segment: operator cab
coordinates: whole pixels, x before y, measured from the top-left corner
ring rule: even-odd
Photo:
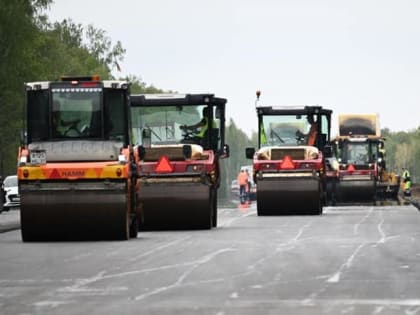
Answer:
[[[144,94],[144,95],[131,95],[131,111],[133,138],[134,144],[145,148],[165,145],[196,144],[202,146],[204,150],[213,150],[213,151],[225,156],[227,147],[224,142],[225,109],[226,99],[214,97],[212,94]]]
[[[330,140],[331,115],[332,111],[318,106],[262,106],[256,108],[258,119],[258,148],[269,147],[312,146],[316,147],[321,151],[328,149],[327,144]],[[246,157],[252,159],[255,152],[255,148],[246,148]]]
[[[72,140],[114,140],[129,144],[129,138],[127,125],[128,121],[127,117],[128,113],[127,96],[128,86],[125,82],[117,81],[101,81],[97,75],[90,77],[63,77],[59,82],[35,82],[26,84],[27,94],[27,142],[61,141]]]
[[[59,81],[30,82],[25,84],[26,91],[25,124],[22,140],[22,146],[28,149],[20,158],[20,167],[26,164],[39,165],[49,162],[78,161],[114,161],[119,159],[119,155],[122,148],[127,148],[130,142],[129,115],[128,99],[129,93],[129,84],[125,81],[101,81],[98,76],[90,77],[64,77]]]

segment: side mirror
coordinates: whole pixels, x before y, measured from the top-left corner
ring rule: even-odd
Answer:
[[[245,149],[245,154],[247,159],[253,159],[255,152],[255,148],[251,147],[249,147]]]

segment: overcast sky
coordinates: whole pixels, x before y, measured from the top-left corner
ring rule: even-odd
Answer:
[[[117,77],[130,74],[140,76],[146,83],[162,89],[188,93],[209,92],[228,99],[227,114],[241,128],[249,134],[257,128],[255,108],[255,90],[262,90],[261,105],[320,105],[333,110],[334,114],[355,112],[380,114],[382,128],[387,127],[394,131],[411,130],[420,127],[420,1],[414,0],[322,0],[121,0],[115,1],[93,0],[55,0],[48,13],[51,21],[67,18],[84,25],[92,24],[97,28],[105,30],[114,43],[119,40],[127,51],[121,66],[122,73],[113,72]]]

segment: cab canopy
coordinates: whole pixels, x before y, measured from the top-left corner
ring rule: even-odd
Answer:
[[[152,146],[167,145],[185,143],[196,143],[202,145],[204,149],[210,149],[218,153],[224,147],[225,121],[225,106],[227,99],[216,97],[212,94],[141,94],[139,95],[132,95],[130,100],[133,140],[134,144],[147,147]],[[205,129],[197,128],[186,129],[185,126],[193,126],[203,121],[207,124]]]
[[[317,132],[314,144],[318,149],[323,150],[324,146],[330,141],[331,118],[332,110],[322,108],[321,106],[257,106],[256,108],[258,119],[259,143],[259,147],[270,146],[308,145],[308,136],[312,124],[316,125]]]
[[[129,85],[126,81],[100,81],[98,76],[90,77],[63,77],[61,81],[30,82],[25,84],[26,95],[25,118],[26,143],[51,141],[84,140],[114,140],[129,145],[129,109],[128,105]]]

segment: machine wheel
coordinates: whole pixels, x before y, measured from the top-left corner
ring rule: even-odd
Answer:
[[[122,220],[118,222],[119,225],[118,230],[115,230],[113,235],[111,234],[104,237],[107,239],[128,240],[129,240],[131,233],[131,222],[130,213],[127,212],[123,219],[122,217],[121,219]]]
[[[214,198],[213,190],[214,189],[210,188],[209,195],[208,206],[207,204],[208,213],[205,213],[204,218],[203,224],[202,225],[203,229],[211,229],[213,225],[213,218],[214,214],[213,213],[214,211],[213,206],[214,208],[213,201],[213,196]]]
[[[131,220],[130,228],[129,233],[129,237],[132,238],[137,238],[139,228],[139,224],[138,221],[137,216],[134,216]]]
[[[271,211],[263,208],[263,204],[264,202],[260,199],[262,198],[258,196],[258,192],[257,191],[257,196],[256,200],[257,206],[257,214],[258,216],[262,216],[271,215],[272,213]]]
[[[262,209],[262,208],[263,207],[258,205],[258,200],[257,203],[257,215],[260,216],[264,216],[271,215],[272,213],[272,212],[266,209]]]
[[[327,202],[326,193],[324,190],[322,185],[320,185],[320,196],[318,204],[317,215],[322,215],[323,211],[323,207],[326,203]]]
[[[25,228],[21,227],[21,233],[22,241],[24,242],[28,242],[35,241],[35,240],[30,234],[29,236]]]
[[[137,238],[137,234],[138,234],[140,221],[138,216],[137,213],[137,197],[135,189],[135,185],[132,185],[131,192],[130,205],[130,209],[135,211],[136,212],[132,214],[130,210],[130,218],[129,237],[132,238]]]
[[[324,203],[321,197],[318,204],[318,208],[315,214],[318,215],[322,215],[323,211],[323,203]]]
[[[21,237],[23,242],[29,242],[40,241],[39,235],[38,238],[36,234],[37,233],[32,232],[34,231],[30,229],[30,225],[26,223],[25,218],[25,217],[21,215],[25,213],[21,211],[20,215],[21,233]]]
[[[212,201],[211,199],[212,205],[212,227],[217,227],[218,212],[217,205],[217,188],[213,188]]]
[[[131,225],[130,214],[128,213],[126,217],[126,221],[124,234],[121,239],[124,240],[129,240],[130,236],[131,229]]]

